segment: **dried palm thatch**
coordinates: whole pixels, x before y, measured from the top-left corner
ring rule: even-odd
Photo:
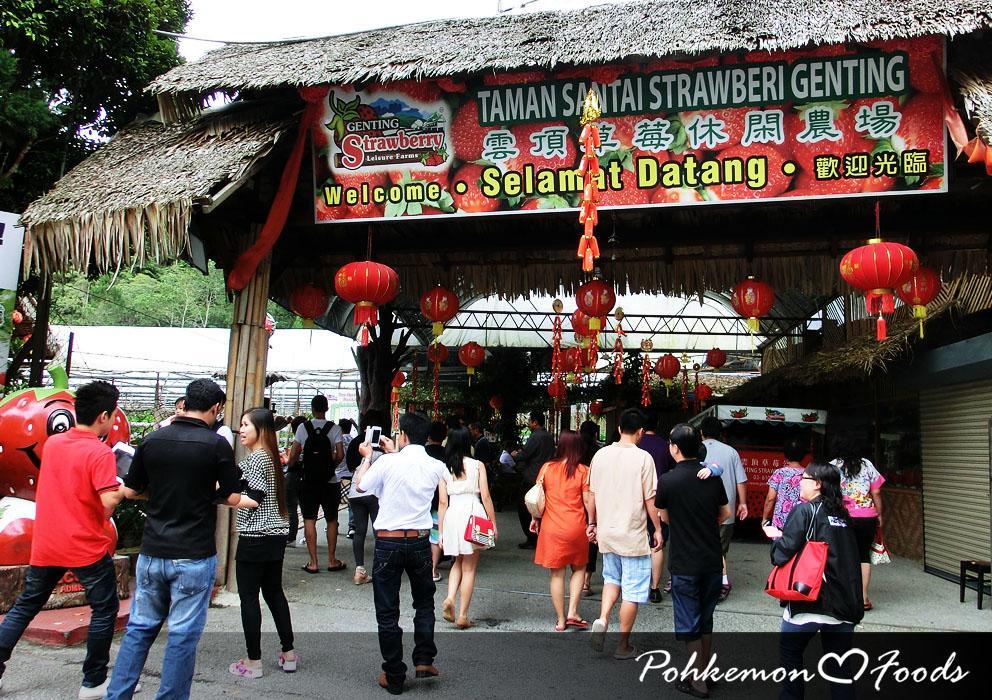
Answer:
[[[975,120],[977,132],[987,144],[992,144],[992,63],[975,63],[966,68],[958,68],[953,71],[954,77],[961,87],[961,93],[969,115]]]
[[[540,67],[602,63],[636,58],[694,55],[709,51],[776,50],[807,46],[938,34],[956,36],[992,26],[992,13],[984,0],[719,0],[642,0],[602,5],[580,10],[436,21],[317,39],[256,45],[230,45],[208,53],[202,60],[175,68],[152,82],[150,91],[158,95],[165,115],[179,117],[193,112],[204,96],[219,91],[414,79]]]
[[[740,391],[749,395],[759,395],[764,389],[774,386],[789,385],[806,387],[828,382],[836,382],[885,371],[888,364],[906,355],[919,339],[919,321],[911,317],[907,307],[901,307],[894,322],[890,324],[887,340],[878,342],[873,332],[868,332],[837,348],[819,352],[763,375],[746,384]],[[928,316],[923,325],[929,325],[949,313],[971,314],[992,308],[992,276],[963,274],[946,284],[939,295],[928,307]],[[743,394],[738,392],[731,397],[738,401]]]
[[[278,138],[294,120],[268,106],[242,105],[203,116],[190,124],[168,126],[152,120],[122,129],[113,139],[63,177],[51,191],[31,204],[21,217],[25,228],[24,269],[63,271],[73,269],[85,272],[91,265],[100,272],[118,269],[122,265],[141,265],[147,260],[161,261],[179,257],[188,246],[188,231],[194,207],[229,183],[237,183],[269,154]]]

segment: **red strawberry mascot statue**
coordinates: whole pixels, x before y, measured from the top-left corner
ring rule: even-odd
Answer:
[[[35,498],[43,448],[49,436],[67,431],[76,425],[74,409],[75,396],[68,388],[68,378],[63,368],[53,366],[49,371],[54,383],[53,387],[31,388],[12,393],[0,400],[0,505],[0,566],[23,565],[29,562],[35,512]],[[130,440],[130,426],[124,413],[118,408],[115,413],[113,426],[106,440],[110,446]],[[113,543],[108,553],[113,556],[116,545],[116,530],[111,520],[106,526],[113,531]]]

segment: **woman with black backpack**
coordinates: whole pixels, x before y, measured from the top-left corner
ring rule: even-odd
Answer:
[[[842,655],[852,647],[854,626],[863,618],[861,572],[858,551],[852,520],[842,500],[839,472],[829,464],[811,463],[805,469],[800,481],[800,495],[804,503],[793,508],[788,517],[781,537],[772,543],[771,562],[777,566],[784,564],[803,549],[808,540],[827,542],[827,556],[823,581],[818,598],[811,602],[791,601],[786,604],[781,628],[780,651],[782,667],[787,671],[803,668],[803,653],[812,638],[819,632],[824,652]],[[803,698],[804,682],[801,677],[783,682],[782,698]],[[854,697],[852,685],[831,684],[832,698]],[[850,674],[850,668],[843,668],[841,673]]]

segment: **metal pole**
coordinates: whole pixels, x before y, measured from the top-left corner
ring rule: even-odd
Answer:
[[[71,376],[72,358],[73,349],[74,343],[74,332],[70,332],[68,339],[67,351],[66,360],[66,365],[65,369],[67,377]]]

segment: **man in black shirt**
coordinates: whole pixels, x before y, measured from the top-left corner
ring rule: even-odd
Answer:
[[[709,661],[714,611],[719,597],[722,580],[722,552],[719,525],[730,513],[726,492],[721,479],[715,476],[702,480],[696,477],[702,466],[698,458],[702,441],[700,431],[683,422],[674,427],[669,437],[670,451],[677,465],[659,479],[655,503],[660,512],[661,520],[668,523],[670,534],[669,569],[672,575],[672,597],[676,638],[685,641],[689,654],[696,653],[695,667],[701,674]],[[678,690],[701,697],[708,697],[708,687],[704,681],[679,681]]]
[[[517,470],[521,475],[521,485],[518,497],[518,518],[526,540],[517,546],[523,549],[532,549],[536,547],[537,536],[530,531],[531,515],[524,502],[524,496],[534,485],[541,468],[553,455],[555,451],[554,439],[545,428],[545,417],[541,411],[532,411],[529,417],[529,425],[531,433],[522,449],[513,454]]]
[[[149,650],[163,624],[167,621],[169,632],[162,670],[159,697],[188,697],[194,670],[197,646],[204,627],[217,564],[215,542],[216,504],[236,506],[241,500],[241,476],[229,443],[212,429],[225,403],[225,394],[215,382],[203,378],[189,383],[185,398],[185,415],[176,418],[169,426],[152,433],[137,448],[124,486],[127,498],[147,500],[147,518],[135,575],[137,586],[131,613],[106,698],[131,698]]]

